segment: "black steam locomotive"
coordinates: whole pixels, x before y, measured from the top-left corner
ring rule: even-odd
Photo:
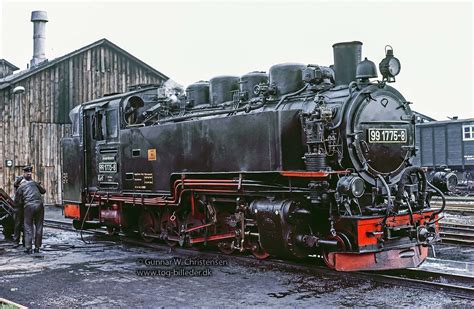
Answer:
[[[391,48],[386,48],[386,56],[379,65],[383,81],[373,81],[377,76],[377,67],[368,59],[361,61],[361,41],[334,44],[334,65],[330,67],[289,63],[271,66],[269,73],[253,72],[240,77],[222,76],[190,85],[184,95],[165,93],[163,88],[142,86],[127,93],[105,97],[78,106],[69,113],[73,124],[73,136],[62,141],[63,157],[63,199],[65,216],[72,218],[77,229],[106,226],[110,232],[119,231],[126,233],[138,230],[145,241],[161,240],[172,246],[214,246],[226,254],[248,250],[258,258],[265,258],[271,255],[289,258],[302,258],[316,254],[321,255],[328,266],[341,271],[400,268],[417,266],[427,257],[429,245],[438,238],[438,212],[429,208],[429,191],[443,194],[428,182],[422,169],[411,164],[415,151],[415,120],[407,100],[390,85],[401,67]]]

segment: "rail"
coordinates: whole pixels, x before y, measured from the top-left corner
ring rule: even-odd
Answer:
[[[452,212],[458,212],[468,214],[474,213],[474,197],[464,197],[450,196],[446,196],[446,204],[445,211]],[[441,207],[442,201],[440,198],[434,197],[431,202],[431,206],[435,209],[439,209]]]
[[[467,224],[463,224],[447,222],[440,222],[440,234],[442,242],[449,243],[454,243],[468,245],[474,245],[474,225]]]

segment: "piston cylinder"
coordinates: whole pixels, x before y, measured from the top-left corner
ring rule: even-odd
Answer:
[[[310,232],[308,228],[308,218],[310,213],[299,208],[298,204],[294,201],[290,200],[277,200],[259,199],[254,201],[250,205],[250,212],[254,215],[257,222],[260,244],[265,251],[273,255],[284,257],[299,258],[307,256],[308,252],[306,248],[298,246],[299,235],[306,235]]]

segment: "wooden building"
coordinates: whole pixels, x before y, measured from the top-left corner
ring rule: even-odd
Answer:
[[[6,76],[13,74],[14,71],[19,70],[19,68],[9,62],[4,59],[0,59],[0,79]]]
[[[129,86],[140,84],[162,84],[170,79],[166,76],[106,39],[102,39],[87,46],[51,61],[43,61],[39,65],[12,75],[17,68],[5,60],[0,61],[0,187],[12,194],[15,175],[22,175],[22,168],[29,164],[33,165],[33,176],[46,187],[45,204],[59,204],[61,194],[60,139],[70,133],[71,128],[69,116],[69,111],[75,106],[83,102],[98,98],[108,94],[127,91]],[[24,91],[19,86],[24,87]]]

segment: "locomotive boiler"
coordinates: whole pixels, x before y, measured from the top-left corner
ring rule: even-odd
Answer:
[[[105,225],[110,232],[130,233],[138,231],[145,241],[163,241],[172,246],[212,246],[226,253],[249,251],[258,258],[273,256],[297,259],[320,254],[328,266],[339,271],[388,269],[418,266],[427,257],[429,246],[438,239],[438,210],[430,209],[428,192],[443,196],[439,189],[428,183],[424,170],[411,164],[415,151],[415,120],[407,100],[391,84],[400,70],[400,63],[389,46],[379,68],[383,78],[378,81],[376,64],[366,58],[361,62],[362,42],[346,42],[333,45],[334,65],[329,66],[289,63],[273,65],[268,73],[255,71],[242,76],[219,76],[187,86],[185,95],[164,93],[164,88],[142,85],[129,92],[105,97],[76,106],[70,113],[73,129],[72,137],[63,139],[63,199],[65,216],[74,219],[74,225],[78,230]]]

